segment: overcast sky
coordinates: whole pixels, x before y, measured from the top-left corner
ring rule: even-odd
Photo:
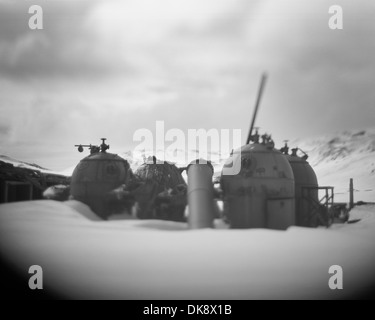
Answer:
[[[271,133],[280,147],[283,139],[304,138],[347,129],[358,129],[375,126],[375,2],[371,0],[254,0],[186,0],[68,1],[46,0],[22,1],[0,0],[0,153],[27,161],[32,161],[57,171],[73,165],[82,157],[72,146],[78,143],[100,143],[100,138],[107,137],[113,153],[134,149],[133,134],[137,129],[148,128],[154,132],[156,120],[164,120],[166,128],[179,128],[185,132],[189,129],[242,129],[245,141],[253,110],[261,74],[265,70],[269,74],[257,122],[263,132]],[[28,9],[33,4],[42,5],[44,17],[43,30],[30,30]],[[331,30],[328,26],[329,15],[328,10],[331,5],[342,5],[344,30]]]

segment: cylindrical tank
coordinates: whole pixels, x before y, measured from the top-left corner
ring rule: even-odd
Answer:
[[[111,213],[109,203],[107,203],[108,192],[120,186],[120,185],[129,183],[132,177],[132,172],[127,161],[115,154],[103,152],[95,152],[81,160],[73,172],[70,187],[70,193],[75,199],[85,203],[96,213],[105,220]]]
[[[292,168],[295,181],[295,201],[296,221],[296,225],[307,227],[316,227],[318,223],[316,214],[313,213],[314,208],[312,206],[319,204],[318,193],[318,183],[315,172],[305,158],[297,156],[295,152],[286,156]]]
[[[233,175],[224,175],[222,172],[221,181],[221,185],[224,196],[224,214],[230,224],[231,228],[267,228],[284,230],[295,223],[294,186],[294,179],[292,169],[288,161],[282,153],[274,149],[273,145],[265,144],[256,143],[246,145],[234,151],[232,155],[224,165],[224,168],[235,167],[240,166],[240,173]]]
[[[187,168],[188,180],[188,192],[187,190],[189,212],[188,219],[188,224],[190,229],[207,228],[213,228],[214,212],[214,193],[212,179],[214,171],[211,163],[201,159],[191,162]]]

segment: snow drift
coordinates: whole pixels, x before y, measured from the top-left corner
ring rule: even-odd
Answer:
[[[77,201],[57,202],[47,200],[0,205],[0,255],[27,277],[27,270],[32,265],[40,265],[43,269],[45,286],[54,290],[60,295],[67,298],[102,299],[336,299],[358,297],[374,288],[375,272],[375,206],[356,207],[351,213],[351,220],[361,219],[358,223],[334,225],[330,228],[315,229],[292,227],[285,231],[278,231],[262,229],[228,230],[222,222],[216,221],[216,229],[188,230],[186,223],[150,220],[125,220],[99,221],[94,213],[85,205]],[[327,284],[331,276],[328,272],[330,265],[340,265],[343,270],[343,290],[331,290]]]

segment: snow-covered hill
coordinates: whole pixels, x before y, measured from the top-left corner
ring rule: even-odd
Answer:
[[[344,202],[349,202],[349,180],[353,177],[355,193],[354,196],[354,201],[360,201],[375,202],[375,128],[371,128],[364,130],[356,130],[340,132],[305,140],[296,140],[289,143],[290,147],[298,147],[305,151],[309,156],[308,161],[317,174],[319,185],[324,186],[334,186],[335,194],[335,201]]]
[[[59,172],[47,169],[40,166],[36,164],[26,162],[3,155],[0,155],[0,161],[12,164],[15,167],[20,168],[33,170],[49,174],[61,175],[65,176],[69,176],[71,175],[70,171],[66,172]]]
[[[0,161],[1,161],[12,164],[17,167],[21,168],[25,168],[33,170],[44,171],[49,171],[49,170],[40,166],[36,164],[33,164],[18,160],[4,155],[0,155]]]

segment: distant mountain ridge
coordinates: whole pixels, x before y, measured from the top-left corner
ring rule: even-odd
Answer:
[[[359,200],[366,201],[375,202],[375,128],[370,128],[363,130],[347,130],[309,139],[290,141],[290,148],[298,146],[309,155],[308,161],[317,174],[319,185],[327,185],[335,187],[335,196],[337,201],[348,201],[349,182],[350,178],[354,178],[355,201]]]
[[[0,155],[0,162],[3,162],[11,164],[15,167],[38,171],[45,173],[53,174],[55,175],[70,176],[71,174],[69,173],[59,172],[48,169],[38,165],[34,163],[30,163],[16,159],[13,158],[5,155]]]
[[[47,170],[48,172],[48,169],[42,167],[34,163],[30,163],[18,160],[4,155],[0,155],[0,161],[1,161],[13,164],[18,167],[23,167],[31,169],[43,170]]]
[[[357,131],[346,131],[332,134],[302,141],[296,140],[291,143],[299,143],[302,149],[311,154],[310,158],[314,160],[314,165],[317,165],[322,162],[326,162],[329,160],[337,160],[344,159],[353,155],[353,154],[362,155],[375,154],[375,128]]]

